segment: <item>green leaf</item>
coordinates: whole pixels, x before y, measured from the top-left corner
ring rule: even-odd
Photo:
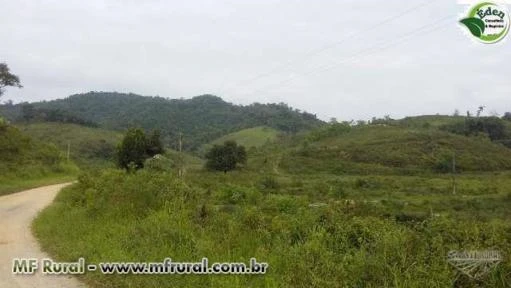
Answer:
[[[473,17],[469,17],[471,18],[466,18],[459,21],[463,24],[470,30],[471,34],[477,37],[481,37],[481,36],[484,32],[485,28],[485,24],[481,19]]]

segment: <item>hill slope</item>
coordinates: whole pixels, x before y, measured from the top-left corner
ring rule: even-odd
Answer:
[[[49,122],[43,123],[20,123],[17,126],[22,132],[39,141],[47,143],[52,143],[62,151],[66,151],[68,143],[70,146],[70,159],[74,161],[81,166],[100,165],[108,164],[112,165],[116,146],[121,140],[123,135],[119,132],[97,128],[86,127],[81,125]]]
[[[77,171],[77,169],[72,162],[67,162],[63,159],[62,154],[55,145],[33,139],[20,131],[20,130],[13,126],[0,123],[0,195],[24,189],[41,185],[70,180]]]
[[[246,148],[255,147],[259,147],[263,145],[269,141],[273,140],[278,136],[279,131],[272,128],[261,126],[262,127],[257,127],[245,129],[225,135],[211,142],[211,144],[221,144],[226,141],[231,140],[235,141],[239,144],[245,146]]]
[[[284,104],[254,104],[246,106],[240,106],[225,102],[221,98],[210,95],[197,96],[191,99],[167,99],[159,97],[145,97],[133,94],[97,92],[73,95],[67,98],[45,102],[32,103],[33,109],[56,110],[68,113],[86,121],[90,121],[98,124],[103,128],[120,130],[133,126],[139,126],[145,129],[160,129],[167,138],[167,143],[175,143],[180,131],[184,134],[184,148],[193,149],[224,135],[238,130],[260,126],[267,126],[281,131],[294,132],[320,126],[324,123],[317,119],[315,115],[293,109]],[[0,107],[0,112],[12,121],[17,121],[24,118],[22,104]]]
[[[446,173],[451,171],[453,158],[456,157],[456,168],[458,172],[469,171],[494,171],[511,169],[511,150],[500,144],[495,143],[484,137],[469,137],[458,135],[435,129],[415,129],[403,127],[372,125],[351,127],[343,124],[335,124],[325,128],[313,131],[305,135],[293,137],[260,152],[263,157],[259,157],[255,160],[292,173],[373,174],[404,174],[426,172],[433,172]]]

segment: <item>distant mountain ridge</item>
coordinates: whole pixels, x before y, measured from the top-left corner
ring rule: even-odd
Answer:
[[[324,124],[316,115],[294,109],[282,103],[276,104],[262,104],[256,103],[245,106],[229,103],[214,95],[203,95],[194,97],[190,99],[171,99],[113,92],[91,92],[72,95],[67,98],[49,101],[30,103],[30,109],[57,110],[97,124],[103,128],[119,130],[135,126],[149,130],[158,128],[170,143],[175,143],[179,133],[183,133],[184,147],[188,149],[194,149],[205,143],[229,133],[243,129],[261,126],[265,126],[286,132],[295,132],[315,128]],[[18,121],[23,119],[23,104],[0,106],[0,112],[12,121]]]

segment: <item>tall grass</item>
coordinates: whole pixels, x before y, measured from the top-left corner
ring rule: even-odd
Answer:
[[[176,261],[196,261],[206,256],[212,261],[247,261],[251,256],[270,264],[269,272],[265,275],[252,276],[242,275],[207,276],[201,275],[130,275],[126,276],[89,273],[82,278],[94,287],[451,287],[508,287],[510,283],[511,225],[506,211],[486,209],[494,206],[493,198],[509,207],[511,197],[504,192],[509,184],[508,175],[467,176],[460,180],[460,195],[451,196],[447,188],[450,182],[443,178],[396,176],[368,177],[364,176],[338,177],[316,175],[299,179],[275,175],[259,176],[248,171],[239,171],[229,174],[196,171],[181,180],[170,173],[146,171],[127,173],[117,170],[109,170],[93,175],[82,175],[77,184],[64,190],[57,198],[54,204],[40,214],[32,226],[44,249],[62,261],[73,261],[82,256],[91,263],[119,261],[160,261],[167,256]],[[449,250],[490,249],[500,250],[507,259],[480,283],[460,275],[445,261]],[[469,187],[483,187],[492,181],[506,185],[480,195]],[[472,210],[487,213],[487,218],[468,217]],[[389,191],[396,192],[396,197],[388,198]],[[437,189],[435,193],[421,193],[430,189]],[[327,205],[308,205],[319,201]],[[437,206],[445,201],[444,207]]]

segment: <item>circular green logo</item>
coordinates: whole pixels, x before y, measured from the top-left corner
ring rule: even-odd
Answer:
[[[460,21],[478,41],[488,44],[496,43],[503,39],[508,33],[510,26],[510,19],[507,10],[501,5],[489,2],[482,2],[470,8],[468,13],[468,17],[461,20]]]

